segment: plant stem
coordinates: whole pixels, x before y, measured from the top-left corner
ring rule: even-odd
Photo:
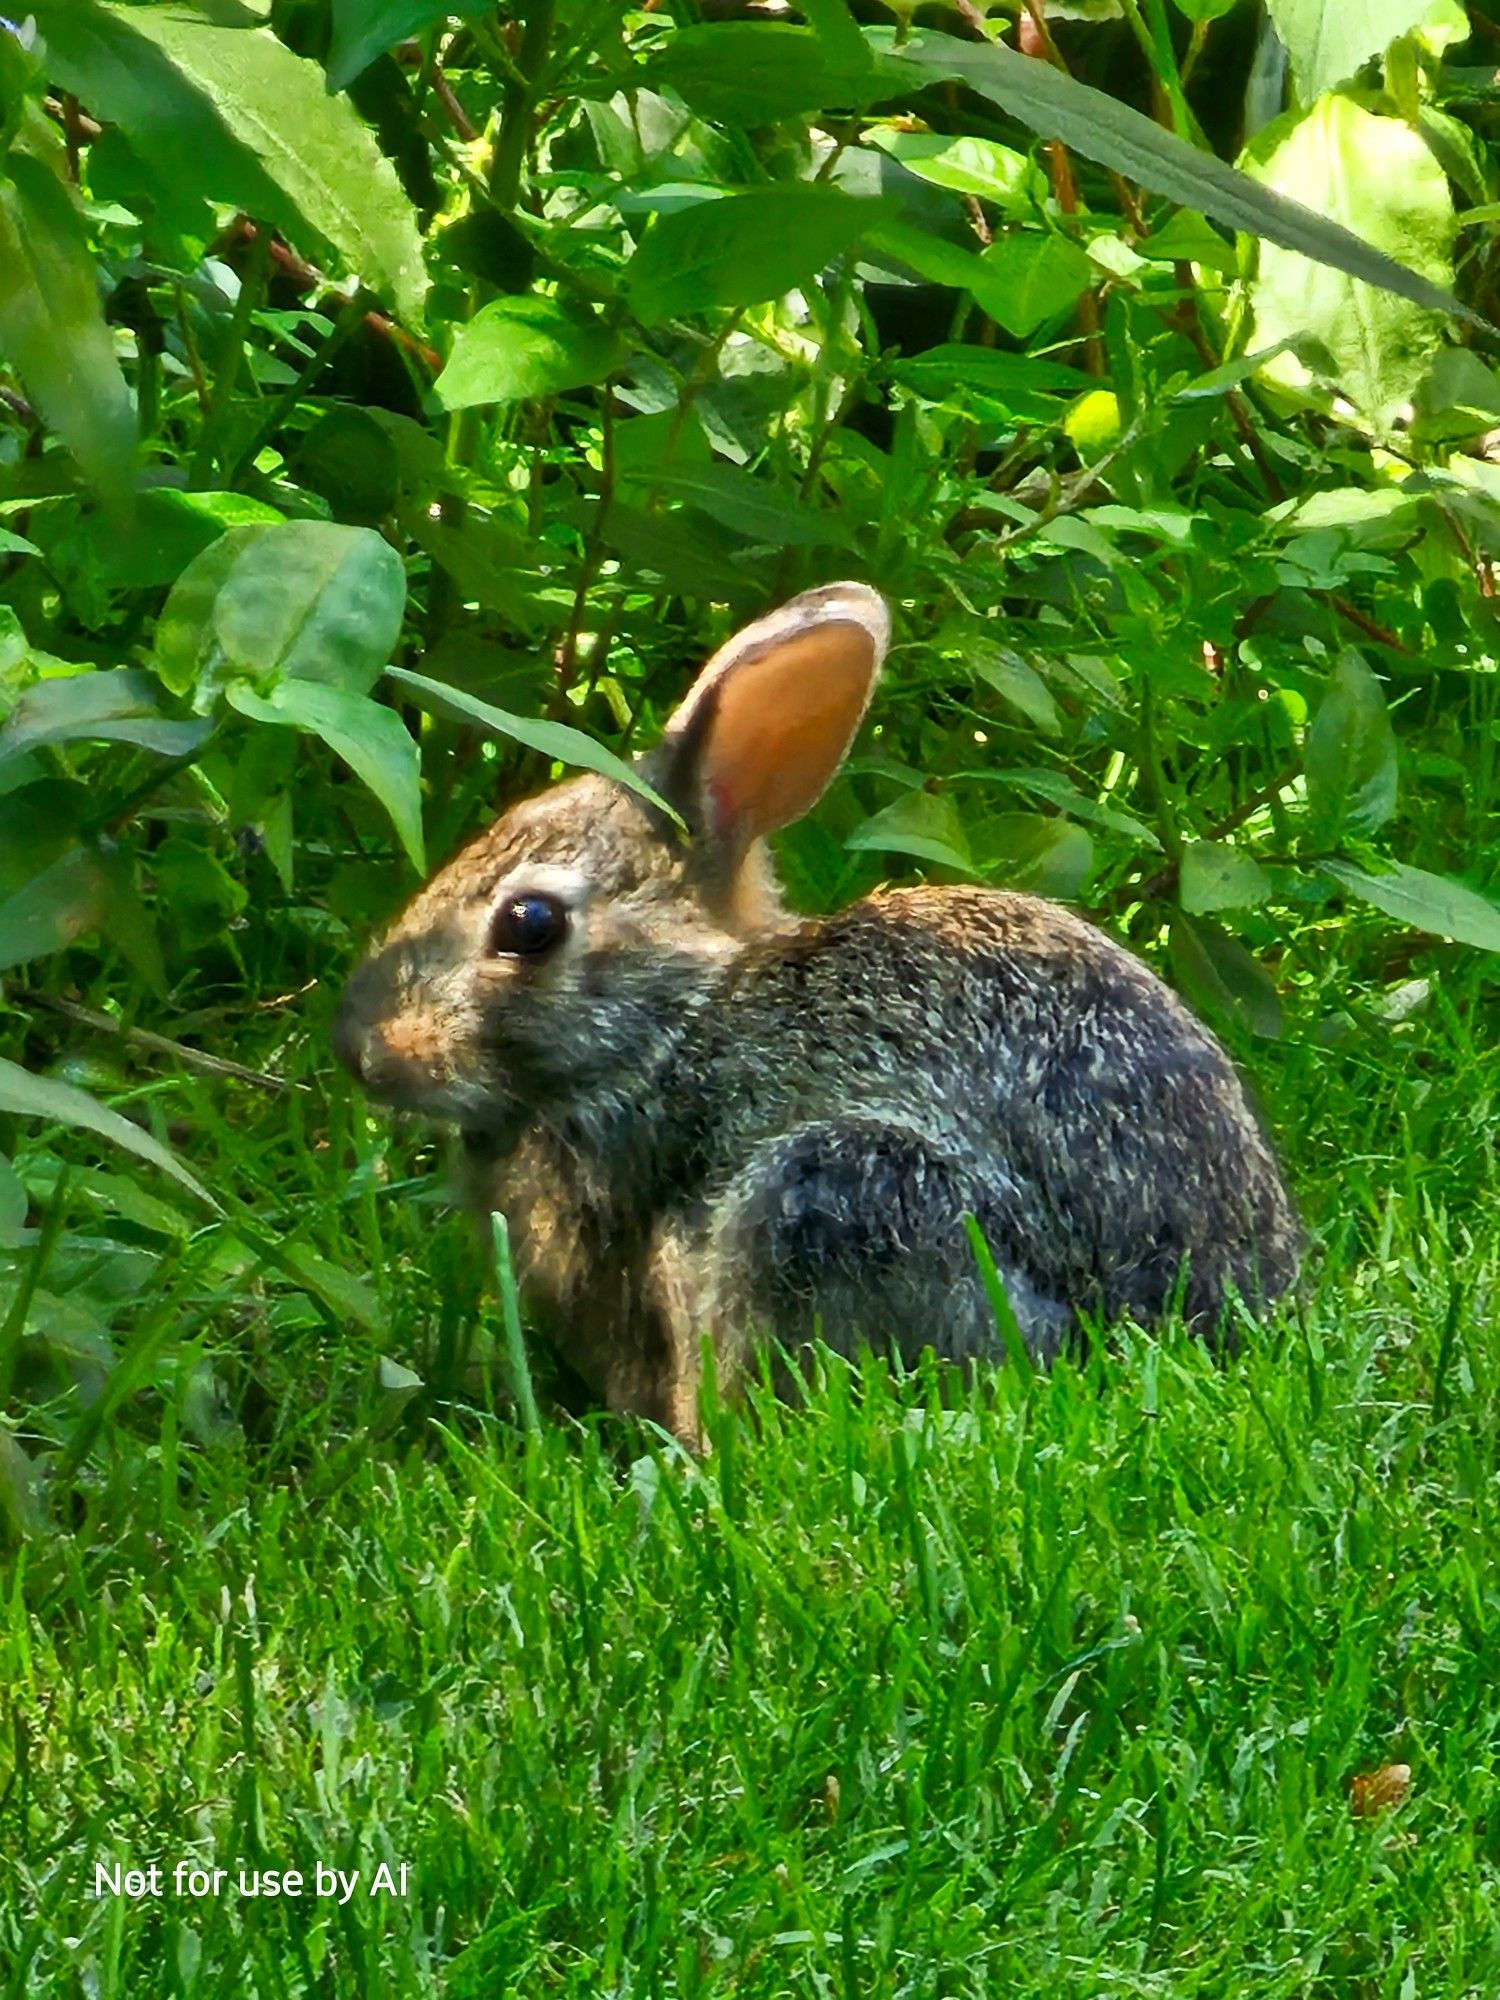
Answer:
[[[267,225],[259,224],[254,227],[247,264],[241,279],[240,290],[224,334],[216,374],[216,380],[206,419],[191,466],[188,487],[202,490],[222,457],[250,319],[263,292],[270,261],[271,237]]]

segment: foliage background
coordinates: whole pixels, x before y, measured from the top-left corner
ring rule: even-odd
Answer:
[[[241,1735],[227,1820],[198,1799],[200,1838],[260,1842],[286,1775],[248,1574],[293,1574],[323,1533],[278,1541],[289,1500],[349,1536],[328,1559],[358,1629],[358,1530],[374,1508],[391,1538],[375,1565],[443,1564],[443,1521],[467,1487],[579,1525],[568,1618],[724,1618],[727,1653],[658,1661],[656,1683],[616,1685],[593,1638],[557,1668],[597,1730],[614,1702],[692,1712],[709,1669],[754,1691],[756,1620],[790,1617],[772,1567],[741,1569],[734,1522],[787,1532],[782,1497],[804,1468],[794,1419],[766,1411],[755,1496],[682,1501],[686,1535],[626,1608],[613,1461],[516,1439],[476,1249],[440,1229],[432,1147],[372,1123],[329,1075],[324,1028],[343,970],[432,857],[569,763],[619,770],[736,621],[846,573],[878,584],[897,608],[897,642],[874,718],[845,779],[779,848],[793,897],[831,907],[894,875],[976,878],[1074,900],[1155,959],[1231,1042],[1280,1131],[1316,1235],[1329,1318],[1254,1393],[1283,1397],[1273,1481],[1250,1477],[1228,1392],[1179,1355],[1193,1425],[1222,1440],[1221,1484],[1198,1496],[1233,1524],[1285,1504],[1287,1553],[1348,1531],[1425,1550],[1451,1590],[1459,1655],[1485,1658],[1489,1588],[1423,1543],[1421,1514],[1484,1486],[1489,1378],[1463,1343],[1487,1296],[1495,1067],[1487,1043],[1500,915],[1494,569],[1500,543],[1495,223],[1500,26],[1455,0],[1091,0],[1091,5],[847,10],[811,0],[799,16],[609,0],[38,0],[0,34],[0,1520],[14,1557],[14,1743],[44,1740],[45,1702],[110,1657],[95,1618],[112,1578],[133,1604],[131,1703],[209,1676]],[[1073,1726],[1058,1690],[1155,1546],[1142,1520],[1089,1500],[1099,1570],[1066,1611],[1031,1528],[1018,1529],[1012,1589],[980,1591],[962,1552],[992,1502],[968,1488],[944,1498],[942,1454],[905,1458],[902,1408],[825,1418],[845,1466],[898,1495],[914,1638],[946,1630],[960,1600],[1018,1677],[1008,1756]],[[0,1752],[35,1864],[8,1940],[63,1983],[48,1912],[64,1907],[101,1830],[119,1826],[119,1789],[81,1781],[74,1753]],[[1156,1703],[1114,1684],[1089,1752],[1159,1803],[1162,1744],[1218,1742],[1220,1699],[1183,1695],[1194,1647],[1229,1644],[1227,1613],[1203,1577],[1245,1570],[1238,1524],[1191,1570],[1201,1589]],[[313,1960],[256,1946],[264,1991],[425,1990],[456,1945],[482,1946],[499,1850],[470,1847],[454,1937],[425,1909],[400,1947],[317,1931]],[[1145,1895],[1062,1877],[1108,1822],[1060,1779],[1042,1820],[1015,1831],[1007,1908],[1030,1896],[1073,1922],[1121,1900],[1127,1958],[1191,1969],[1163,1942],[1166,1852]],[[1087,1392],[1010,1386],[982,1431],[999,1463],[1115,1463],[1126,1491],[1151,1491],[1134,1433],[1103,1442]],[[87,1990],[206,1991],[232,1975],[237,1918],[203,1941],[90,1917]],[[737,1951],[675,1957],[652,1929],[615,1940],[617,1990],[779,1990]],[[806,1991],[892,1991],[901,1956],[828,1943],[843,1859],[786,1926],[820,1936]],[[1412,1515],[1371,1528],[1359,1453],[1400,1456],[1358,1413],[1408,1394],[1441,1444],[1405,1433]],[[1240,1636],[1223,1708],[1243,1741],[1275,1738],[1276,1622]],[[137,1599],[165,1550],[186,1562],[180,1624],[231,1591],[239,1612],[181,1658]],[[1313,1729],[1376,1760],[1399,1725],[1354,1677]],[[1376,1919],[1328,1962],[1404,1993],[1412,1959]],[[287,1679],[354,1702],[313,1596]],[[1484,1964],[1485,1932],[1452,1840],[1452,1992]],[[1410,1701],[1481,1762],[1493,1754],[1487,1714],[1457,1716],[1414,1667]],[[534,1857],[517,1964],[563,1988]],[[1347,1579],[1303,1577],[1300,1635],[1284,1671],[1317,1675],[1319,1622]],[[1308,1991],[1325,1948],[1260,1942],[1268,1990]],[[478,1783],[438,1665],[417,1704],[454,1764]],[[1267,1766],[1283,1858],[1309,1836],[1304,1782]],[[526,1568],[503,1587],[534,1644],[567,1646]],[[973,1760],[946,1771],[962,1842],[993,1808]],[[366,1827],[428,1795],[375,1755]],[[620,1899],[608,1842],[575,1886],[596,1919]],[[725,1566],[685,1576],[701,1504]],[[1144,1350],[1122,1362],[1128,1408],[1158,1398]],[[37,1690],[35,1617],[55,1620],[52,1694]],[[1289,1892],[1253,1838],[1244,1881]],[[928,1691],[958,1718],[981,1696],[948,1679]],[[869,1756],[908,1725],[874,1701]],[[153,1838],[180,1844],[178,1808],[162,1800]]]

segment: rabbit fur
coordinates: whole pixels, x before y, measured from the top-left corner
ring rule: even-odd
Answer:
[[[1028,1347],[1047,1358],[1087,1315],[1155,1320],[1173,1301],[1212,1334],[1232,1292],[1262,1304],[1286,1289],[1297,1272],[1299,1232],[1275,1162],[1225,1052],[1171,991],[1127,950],[1062,906],[1026,895],[964,887],[888,890],[822,919],[790,915],[778,897],[763,837],[808,810],[839,767],[864,713],[889,637],[888,611],[874,590],[845,582],[806,593],[733,638],[708,664],[641,772],[687,827],[607,778],[582,775],[511,807],[422,890],[349,983],[334,1029],[337,1052],[374,1097],[459,1127],[469,1204],[506,1214],[529,1313],[595,1397],[696,1440],[702,1340],[711,1339],[719,1382],[733,1384],[758,1340],[863,1342],[957,1358],[1004,1352],[962,1221],[971,1212],[985,1232]],[[557,933],[540,950],[515,950],[518,923]]]

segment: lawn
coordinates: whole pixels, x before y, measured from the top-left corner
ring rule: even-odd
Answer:
[[[1494,1058],[1481,1037],[1486,987],[1475,957],[1433,947],[1423,990],[1304,1008],[1300,1031],[1252,1056],[1315,1238],[1304,1301],[1217,1364],[1181,1332],[1115,1334],[1086,1360],[1031,1379],[1001,1368],[968,1382],[825,1361],[804,1402],[717,1413],[705,1463],[634,1426],[548,1414],[528,1434],[505,1393],[502,1322],[420,1133],[388,1130],[327,1074],[318,998],[257,1017],[264,1059],[312,1085],[283,1095],[166,1073],[137,1090],[228,1204],[232,1221],[197,1232],[112,1172],[76,1169],[64,1193],[70,1220],[33,1307],[49,1325],[113,1295],[126,1354],[52,1465],[54,1530],[33,1532],[6,1573],[0,1622],[0,1834],[6,1853],[0,1987],[7,1996],[574,1995],[1491,1995],[1500,1983],[1494,1790],[1500,1722],[1493,1514],[1500,1461],[1500,1365],[1495,1350]],[[1381,1812],[1372,1776],[1408,1764],[1410,1793]],[[91,1386],[78,1357],[39,1420]],[[133,1297],[119,1239],[133,1231],[143,1249]],[[156,1863],[162,1893],[111,1893]],[[300,1896],[266,1893],[286,1869],[304,1874]]]

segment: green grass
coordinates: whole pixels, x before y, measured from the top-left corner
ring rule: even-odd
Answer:
[[[477,1306],[482,1252],[443,1211],[429,1153],[322,1087],[277,1100],[165,1081],[147,1095],[163,1128],[191,1105],[185,1155],[235,1207],[236,1224],[193,1232],[122,1177],[76,1168],[60,1189],[45,1145],[21,1164],[69,1213],[38,1284],[23,1442],[51,1476],[0,1588],[0,1995],[139,1996],[890,1996],[1491,1996],[1500,1986],[1496,1521],[1500,1451],[1493,1058],[1482,1030],[1486,989],[1435,953],[1429,1012],[1396,1028],[1358,1001],[1259,1057],[1258,1070],[1320,1242],[1306,1300],[1218,1366],[1182,1335],[1121,1336],[1082,1365],[957,1380],[827,1361],[804,1403],[718,1413],[703,1465],[634,1425],[512,1417],[500,1312]],[[95,1863],[226,1867],[219,1898],[95,1899]],[[233,1889],[237,1866],[361,1871],[350,1902],[244,1900]],[[1375,1819],[1351,1811],[1350,1781],[1394,1761],[1413,1767],[1407,1801]],[[410,1868],[407,1896],[367,1893],[380,1863]],[[298,1023],[303,1071],[323,1067],[315,1023]],[[88,1327],[120,1358],[90,1371]]]

